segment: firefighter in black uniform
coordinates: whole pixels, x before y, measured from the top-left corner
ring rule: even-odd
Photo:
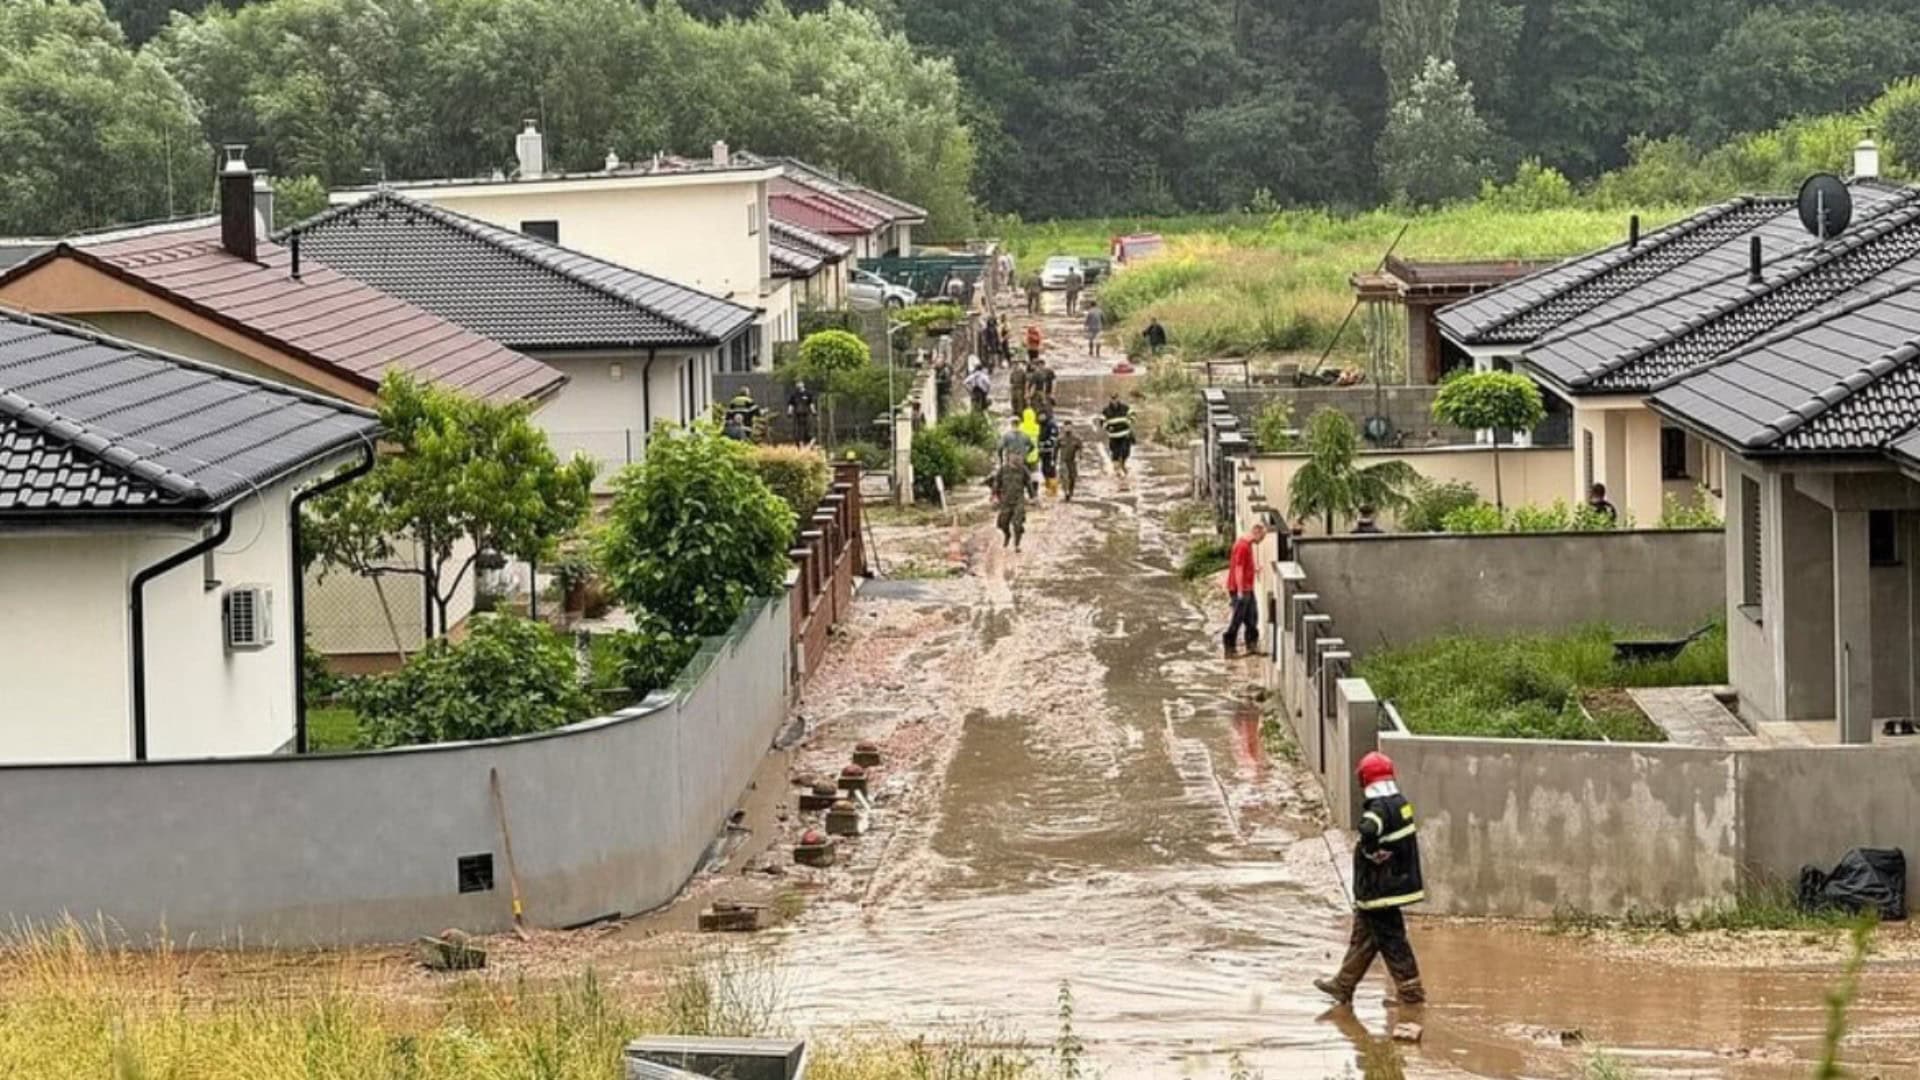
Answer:
[[[1397,990],[1399,1005],[1421,1005],[1425,999],[1416,960],[1406,933],[1403,908],[1424,898],[1413,807],[1399,791],[1390,758],[1376,751],[1363,756],[1356,771],[1364,790],[1358,840],[1354,850],[1354,917],[1348,950],[1337,976],[1314,980],[1315,987],[1341,1004],[1350,1004],[1356,988],[1377,955],[1383,957]]]

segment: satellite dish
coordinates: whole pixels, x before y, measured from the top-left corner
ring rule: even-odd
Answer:
[[[1852,214],[1852,197],[1844,181],[1832,174],[1816,174],[1804,182],[1798,195],[1798,207],[1800,218],[1807,231],[1824,241],[1842,233],[1850,225]]]

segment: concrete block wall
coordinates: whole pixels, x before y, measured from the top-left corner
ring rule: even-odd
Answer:
[[[790,617],[785,598],[755,603],[727,636],[708,642],[676,686],[631,709],[537,736],[346,755],[0,768],[0,817],[8,826],[0,851],[0,920],[31,922],[104,916],[140,943],[164,933],[176,941],[290,946],[399,941],[452,926],[483,933],[511,925],[509,869],[490,795],[489,772],[498,770],[529,922],[551,928],[652,908],[672,899],[695,869],[784,722],[789,693]],[[491,855],[495,883],[490,891],[460,892],[459,858]]]
[[[1369,416],[1386,415],[1394,431],[1405,436],[1408,446],[1424,446],[1430,431],[1438,431],[1442,444],[1472,444],[1475,440],[1474,432],[1438,422],[1431,414],[1438,387],[1419,385],[1414,386],[1358,387],[1224,387],[1216,388],[1245,431],[1253,431],[1255,418],[1272,402],[1285,402],[1292,407],[1295,426],[1304,429],[1311,415],[1326,408],[1345,413],[1357,427],[1363,427]]]

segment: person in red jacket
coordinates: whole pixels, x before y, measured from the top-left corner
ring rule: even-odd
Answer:
[[[1258,646],[1258,608],[1254,590],[1256,578],[1255,549],[1266,537],[1265,523],[1255,523],[1248,534],[1236,540],[1231,548],[1226,585],[1232,608],[1231,620],[1224,635],[1224,653],[1229,658],[1234,657],[1236,637],[1243,626],[1247,651],[1251,654]]]

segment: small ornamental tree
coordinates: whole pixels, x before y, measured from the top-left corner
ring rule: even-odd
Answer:
[[[815,332],[802,341],[799,350],[799,361],[808,377],[830,380],[835,373],[852,370],[871,362],[871,352],[865,341],[854,333],[839,329],[828,329]]]
[[[395,575],[421,577],[436,615],[435,633],[446,633],[449,605],[484,555],[531,560],[547,558],[561,538],[581,523],[590,509],[594,463],[581,456],[562,462],[522,403],[495,404],[423,384],[404,373],[390,372],[383,382],[378,403],[386,448],[368,477],[314,500],[301,524],[302,554],[375,579]],[[403,556],[405,540],[418,547],[421,559]]]
[[[1504,509],[1501,481],[1498,431],[1530,432],[1545,420],[1546,412],[1539,388],[1531,379],[1517,373],[1498,371],[1480,371],[1457,374],[1443,383],[1433,404],[1433,415],[1440,421],[1471,430],[1492,429],[1495,433],[1493,444],[1496,508]]]
[[[643,461],[621,472],[600,547],[601,561],[612,590],[635,617],[648,652],[647,664],[629,654],[628,672],[646,672],[644,679],[629,678],[630,688],[641,693],[663,684],[660,677],[691,655],[697,638],[727,631],[751,597],[774,595],[784,583],[795,524],[794,511],[762,480],[746,446],[721,435],[711,424],[701,423],[690,429],[661,429],[651,438]]]
[[[1297,520],[1320,515],[1329,534],[1334,531],[1337,518],[1352,518],[1363,505],[1393,510],[1407,505],[1406,493],[1418,478],[1414,469],[1404,462],[1387,461],[1365,466],[1359,465],[1360,437],[1355,424],[1345,413],[1323,408],[1310,418],[1305,435],[1305,447],[1310,456],[1293,477],[1288,490],[1289,514]]]

